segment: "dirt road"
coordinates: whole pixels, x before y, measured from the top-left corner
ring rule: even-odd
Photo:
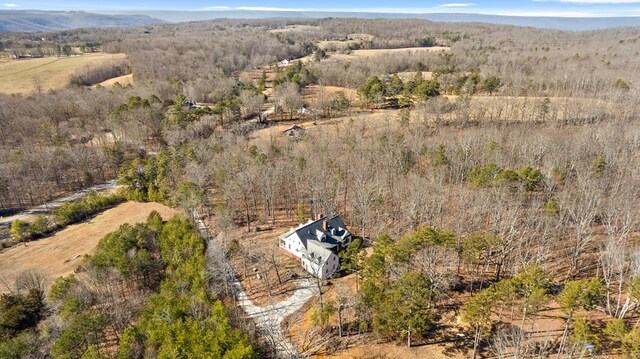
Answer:
[[[311,298],[316,294],[316,288],[313,279],[300,279],[297,284],[295,292],[285,300],[265,306],[257,306],[250,300],[239,282],[235,282],[234,286],[236,290],[236,297],[238,304],[248,316],[253,319],[262,335],[277,352],[278,358],[294,358],[298,355],[296,348],[283,334],[281,329],[281,325],[285,317],[291,314],[300,308]],[[198,230],[203,237],[210,241],[216,241],[215,237],[211,238],[207,226],[198,216],[194,216],[196,219]]]
[[[285,317],[291,314],[303,306],[309,299],[313,297],[317,290],[312,279],[303,279],[298,282],[297,288],[292,296],[280,302],[261,307],[254,305],[248,297],[238,282],[234,283],[237,290],[237,299],[239,304],[247,315],[253,319],[264,337],[277,352],[279,357],[294,357],[298,354],[295,347],[283,334],[281,330],[281,325]]]

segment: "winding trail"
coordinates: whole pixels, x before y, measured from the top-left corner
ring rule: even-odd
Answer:
[[[298,310],[314,295],[316,291],[313,280],[309,279],[302,279],[298,281],[297,288],[292,296],[280,302],[271,304],[264,307],[257,306],[249,299],[238,281],[234,283],[237,293],[236,297],[239,304],[243,309],[247,315],[253,319],[261,333],[269,342],[272,347],[276,350],[278,357],[285,358],[293,358],[297,357],[298,353],[295,346],[286,338],[282,332],[281,327],[284,318]]]

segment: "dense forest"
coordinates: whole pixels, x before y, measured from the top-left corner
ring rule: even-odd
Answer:
[[[83,278],[57,278],[49,294],[32,283],[2,297],[0,312],[21,314],[23,321],[0,323],[0,355],[67,358],[217,357],[248,358],[274,354],[253,336],[256,329],[232,308],[234,278],[228,264],[248,246],[242,239],[261,227],[339,213],[360,239],[342,255],[342,275],[356,275],[357,288],[343,303],[349,310],[338,326],[327,324],[332,303],[320,300],[323,334],[341,341],[343,332],[414,345],[441,341],[455,343],[466,357],[578,357],[590,354],[640,356],[640,304],[639,179],[640,157],[638,29],[627,28],[587,32],[567,32],[482,24],[441,24],[417,20],[290,20],[300,31],[276,32],[283,27],[279,20],[226,20],[117,29],[77,30],[43,34],[9,34],[2,47],[15,51],[55,45],[86,46],[98,44],[104,52],[125,53],[136,86],[86,89],[80,81],[66,89],[24,96],[0,96],[0,203],[6,213],[38,204],[65,193],[116,177],[124,188],[117,200],[157,201],[184,209],[190,220],[174,218],[165,223],[155,214],[144,225],[126,226],[105,238],[83,266]],[[446,47],[446,51],[409,51],[340,60],[338,50],[318,48],[320,41],[344,41],[356,34],[371,34],[370,40],[354,40],[340,55],[349,56],[359,50]],[[243,232],[242,237],[212,245],[196,235],[194,223],[204,219],[213,234]],[[304,137],[276,137],[268,126],[307,122]],[[546,333],[538,326],[552,310],[562,321],[560,332]],[[463,340],[452,338],[451,329],[458,326]],[[43,338],[41,327],[43,319],[51,335]],[[313,89],[320,89],[319,99],[311,99]],[[273,114],[261,115],[271,105]],[[456,324],[444,319],[453,314]]]

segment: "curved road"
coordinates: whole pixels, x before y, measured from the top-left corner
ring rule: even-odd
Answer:
[[[262,307],[254,304],[249,298],[239,282],[234,282],[235,293],[238,304],[249,317],[253,319],[261,335],[268,341],[270,346],[276,351],[278,358],[298,358],[298,352],[295,346],[286,338],[281,329],[281,325],[285,317],[286,317],[302,307],[305,303],[315,295],[316,289],[313,279],[300,279],[297,284],[297,288],[292,295],[285,300]],[[196,219],[198,230],[203,237],[209,241],[216,238],[209,235],[208,229],[202,220],[198,216],[194,216]]]

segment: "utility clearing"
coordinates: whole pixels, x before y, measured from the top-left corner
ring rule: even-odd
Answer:
[[[50,57],[27,59],[19,59],[0,62],[0,93],[11,94],[22,94],[27,95],[40,91],[45,92],[51,89],[60,89],[68,86],[72,75],[76,72],[89,66],[93,66],[120,60],[126,58],[125,54],[90,53],[79,56],[63,57]]]
[[[16,246],[0,252],[0,281],[6,283],[12,283],[16,275],[23,271],[30,270],[39,270],[47,274],[51,279],[72,273],[82,262],[82,257],[93,253],[99,241],[107,234],[114,231],[125,223],[131,224],[144,222],[149,214],[153,211],[158,211],[164,220],[172,217],[177,211],[158,203],[149,203],[127,202],[109,209],[87,221],[68,227],[48,237]],[[5,287],[0,286],[0,293],[6,291]]]

